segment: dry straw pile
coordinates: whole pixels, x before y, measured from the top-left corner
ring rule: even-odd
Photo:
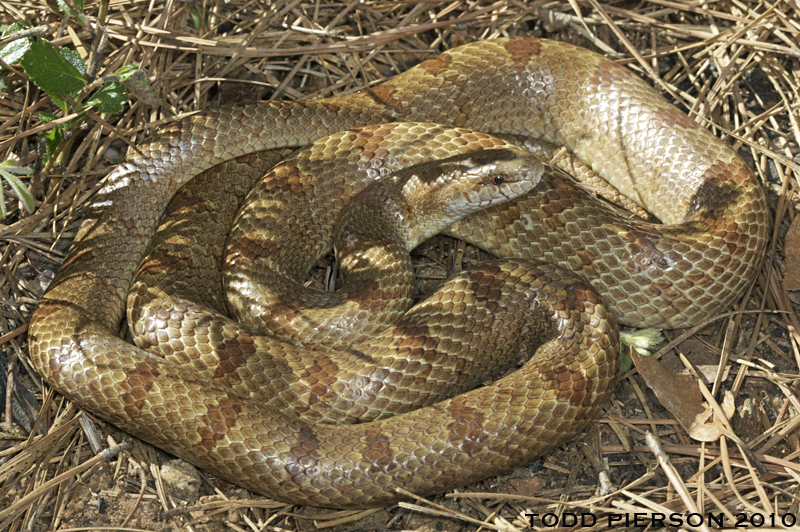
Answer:
[[[790,279],[800,244],[785,238],[796,212],[798,182],[800,9],[796,0],[766,2],[757,0],[598,2],[426,0],[395,2],[364,0],[204,0],[107,0],[86,5],[87,25],[68,19],[54,1],[2,0],[2,24],[25,20],[55,46],[72,48],[103,76],[135,61],[151,80],[160,105],[134,98],[121,112],[102,113],[94,106],[82,117],[63,111],[16,66],[4,65],[5,87],[0,99],[0,160],[16,159],[35,173],[28,182],[37,208],[29,215],[6,186],[7,217],[0,224],[0,359],[9,400],[0,431],[0,529],[13,531],[114,527],[155,530],[305,530],[317,527],[432,530],[526,530],[532,514],[574,515],[592,514],[584,529],[644,528],[655,513],[726,515],[728,527],[743,513],[749,523],[782,529],[798,514],[800,475],[800,407],[796,392],[800,383],[800,329]],[[27,361],[26,329],[30,316],[77,230],[83,207],[127,149],[154,131],[185,116],[233,101],[318,98],[364,88],[440,51],[470,41],[504,35],[531,35],[572,42],[596,50],[628,66],[737,150],[754,169],[768,193],[773,222],[768,256],[757,280],[737,311],[686,336],[667,332],[672,342],[663,357],[666,364],[684,354],[706,377],[710,398],[732,392],[737,413],[718,441],[699,444],[650,392],[635,369],[625,372],[604,414],[580,440],[515,473],[464,488],[459,494],[367,512],[324,512],[267,501],[216,479],[203,478],[200,499],[182,506],[162,477],[165,455],[136,440],[128,450],[108,460],[95,453],[125,439],[124,433],[83,413],[42,385]],[[432,246],[425,259],[454,270],[475,251],[444,238]],[[64,129],[62,141],[46,158],[41,136],[76,118],[81,122]],[[102,25],[108,33],[99,53],[90,31]],[[55,121],[43,122],[43,112],[52,113]]]

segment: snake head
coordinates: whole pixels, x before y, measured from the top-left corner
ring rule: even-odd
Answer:
[[[418,234],[412,246],[442,231],[455,222],[480,210],[512,200],[528,193],[540,182],[544,171],[544,164],[535,156],[524,150],[513,147],[508,148],[479,150],[413,166],[396,173],[394,177],[398,182],[407,205],[412,206],[415,230]]]

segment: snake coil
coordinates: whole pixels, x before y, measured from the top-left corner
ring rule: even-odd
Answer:
[[[32,362],[49,384],[84,408],[135,435],[235,483],[282,501],[330,507],[380,506],[398,499],[397,486],[425,496],[508,470],[569,439],[589,421],[609,395],[617,372],[617,331],[614,319],[631,326],[688,327],[733,304],[753,277],[765,250],[768,221],[765,197],[750,170],[730,148],[666,102],[628,70],[596,54],[567,44],[524,37],[477,42],[445,52],[382,84],[355,94],[310,102],[268,102],[224,108],[182,120],[132,153],[109,177],[109,184],[99,193],[63,265],[31,320],[29,337]],[[192,178],[233,177],[271,166],[270,149],[305,145],[340,131],[338,143],[358,148],[364,159],[352,169],[369,178],[369,159],[387,150],[381,141],[399,133],[397,121],[435,123],[511,137],[530,137],[567,148],[579,161],[658,217],[665,225],[631,221],[611,212],[568,181],[548,173],[529,195],[476,214],[454,225],[449,232],[509,261],[489,264],[448,281],[451,289],[420,310],[416,329],[444,331],[448,344],[487,348],[510,336],[543,342],[530,362],[493,384],[399,416],[350,426],[315,424],[263,403],[225,380],[249,372],[250,357],[243,341],[217,369],[224,377],[214,378],[127,344],[117,336],[131,282],[171,197]],[[458,373],[447,360],[425,354],[426,340],[395,342],[396,352],[423,352],[420,362],[410,363],[400,356],[381,374],[386,387],[372,399],[382,403],[384,392],[418,376],[436,378],[443,369]],[[294,382],[275,381],[278,403],[302,381],[313,394],[337,396],[337,387],[324,379],[336,361],[323,353]],[[413,136],[419,156],[436,156],[442,146],[459,149],[445,127]],[[543,320],[490,321],[498,307],[520,315],[531,312]],[[321,211],[340,200],[349,183],[326,189]],[[489,319],[494,336],[489,341],[470,335],[475,322]],[[285,227],[306,227],[313,221],[291,212]],[[218,341],[216,330],[201,330],[191,341]],[[206,348],[199,342],[188,349],[203,362]],[[501,141],[474,134],[477,146]],[[315,165],[313,150],[295,166]],[[518,289],[497,288],[497,278]],[[428,149],[420,139],[440,143]],[[358,132],[371,126],[369,139]],[[271,367],[260,380],[270,380]]]

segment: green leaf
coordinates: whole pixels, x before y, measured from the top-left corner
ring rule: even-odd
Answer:
[[[86,85],[81,72],[51,44],[43,40],[39,39],[33,42],[29,52],[22,58],[21,63],[26,73],[38,86],[52,95],[74,95]]]
[[[6,64],[11,65],[19,63],[24,56],[31,48],[31,38],[23,38],[12,42],[0,48],[0,57]]]
[[[48,93],[55,104],[61,109],[64,114],[68,113],[69,109],[69,104],[63,99],[52,93],[48,91]]]
[[[28,213],[33,213],[35,208],[33,198],[27,188],[17,177],[9,174],[3,174],[3,176],[14,191],[20,201],[22,202],[23,206]],[[1,169],[0,173],[2,173]]]
[[[32,40],[31,38],[22,38],[14,41],[4,46],[0,47],[0,57],[7,64],[12,65],[19,62],[25,54],[30,49]],[[15,22],[7,27],[5,31],[2,34],[3,37],[15,32],[25,29],[25,26],[17,22]]]
[[[0,163],[0,171],[1,171],[17,175],[21,175],[26,176],[32,174],[32,169],[29,167],[21,167],[17,166],[17,161],[10,159]]]
[[[83,10],[83,0],[73,0],[72,3],[75,7],[79,13],[75,13],[64,0],[58,0],[57,4],[68,16],[77,18],[82,14]]]
[[[161,102],[150,85],[145,72],[137,68],[138,64],[135,63],[121,68],[114,74],[118,75],[118,81],[124,84],[135,97],[140,100],[151,106],[159,106]]]
[[[86,113],[81,113],[65,123],[59,124],[48,130],[43,131],[39,135],[46,140],[46,149],[47,157],[53,154],[63,138],[63,133],[85,119]],[[48,123],[58,118],[58,116],[45,112],[39,113],[39,119],[44,123]]]
[[[126,74],[139,69],[139,62],[134,62],[132,63],[119,68],[114,74],[119,75]]]
[[[200,18],[200,14],[196,8],[192,8],[190,11],[191,21],[192,19],[192,25],[196,32],[200,30],[201,21]]]
[[[97,91],[93,95],[88,101],[89,104],[97,106],[98,110],[102,113],[119,113],[123,111],[125,105],[129,100],[124,84],[113,82],[106,83]]]
[[[30,175],[33,171],[28,167],[22,167],[16,166],[17,162],[13,160],[8,160],[0,164],[0,174],[9,184],[17,196],[22,202],[24,207],[28,213],[34,212],[34,204],[32,196],[22,182],[15,175]],[[0,197],[0,213],[4,219],[6,215],[4,202],[2,197]]]
[[[39,119],[44,123],[49,123],[58,118],[58,116],[52,113],[47,112],[43,112],[39,114]]]
[[[26,29],[25,25],[19,22],[15,22],[11,24],[3,27],[2,34],[0,34],[3,38],[11,34],[21,30]]]
[[[55,127],[40,134],[44,137],[46,141],[46,151],[48,156],[53,154],[60,143],[62,138],[62,127]]]
[[[86,16],[83,15],[84,4],[83,0],[72,0],[72,4],[75,6],[75,10],[69,7],[69,5],[66,1],[62,0],[58,0],[58,4],[61,9],[69,16],[75,18],[78,23],[83,26],[87,25],[89,22]],[[76,9],[78,13],[75,12]]]
[[[87,67],[80,55],[77,51],[67,48],[63,48],[59,50],[62,56],[68,61],[80,72],[81,76],[85,75]]]

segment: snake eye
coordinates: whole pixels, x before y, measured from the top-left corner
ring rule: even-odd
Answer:
[[[501,175],[496,175],[491,178],[492,183],[496,185],[502,185],[504,182],[504,177]]]

